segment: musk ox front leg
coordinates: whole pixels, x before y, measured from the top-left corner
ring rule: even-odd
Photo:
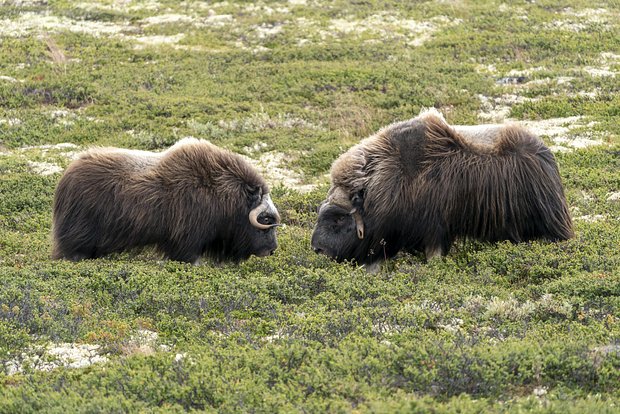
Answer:
[[[187,249],[185,246],[183,250],[178,247],[171,247],[162,249],[166,257],[167,257],[171,260],[190,263],[194,264],[198,264],[202,255],[202,252],[196,249]]]

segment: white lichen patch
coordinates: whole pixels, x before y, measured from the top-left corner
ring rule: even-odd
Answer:
[[[204,26],[215,27],[223,27],[231,25],[236,21],[233,16],[229,14],[217,14],[211,10],[209,16],[201,21]]]
[[[372,333],[382,335],[387,335],[399,333],[403,331],[404,327],[398,324],[388,321],[380,321],[373,324],[372,329]]]
[[[596,67],[591,67],[587,66],[589,67],[584,67],[583,70],[591,76],[596,77],[615,77],[617,73],[617,72],[610,69],[610,66]]]
[[[590,8],[579,10],[574,10],[571,8],[566,8],[563,11],[560,19],[547,23],[543,26],[545,29],[570,31],[575,32],[580,32],[590,30],[594,28],[608,30],[611,28],[610,22],[617,18],[617,14],[607,9],[601,8],[594,9]]]
[[[373,15],[363,19],[357,19],[353,17],[334,19],[330,20],[326,30],[319,30],[320,39],[326,40],[332,38],[338,38],[344,35],[369,35],[380,40],[389,40],[401,38],[410,46],[419,46],[431,38],[432,34],[444,27],[451,25],[459,24],[462,21],[458,19],[453,19],[443,16],[437,16],[425,21],[420,21],[403,18],[398,15],[385,12]],[[305,22],[307,26],[309,22]]]
[[[257,112],[245,118],[235,119],[229,121],[221,120],[218,123],[218,127],[228,131],[243,132],[256,132],[268,129],[294,129],[299,128],[320,130],[323,126],[314,124],[306,120],[287,113],[285,114],[279,114],[272,116],[264,112]]]
[[[507,74],[507,76],[530,76],[533,74],[537,72],[545,71],[546,69],[545,67],[541,66],[537,67],[535,67],[524,69],[514,69],[510,70]]]
[[[139,36],[133,37],[133,39],[138,43],[136,46],[138,49],[145,46],[166,45],[175,45],[179,42],[185,37],[185,33],[177,33],[179,34],[166,36],[166,35]]]
[[[247,158],[249,162],[253,164],[272,185],[281,185],[285,187],[290,188],[303,193],[311,191],[316,188],[316,184],[311,184],[305,183],[303,175],[287,166],[292,160],[292,158],[283,153],[273,151],[262,154],[258,160],[251,158]]]
[[[481,103],[481,110],[478,115],[478,118],[485,122],[502,122],[508,119],[508,116],[513,105],[537,100],[533,98],[529,98],[512,94],[504,94],[497,97],[489,97],[482,95],[477,95]]]
[[[599,214],[595,214],[597,215],[585,215],[574,217],[574,220],[579,221],[585,221],[583,222],[593,223],[605,220],[607,216]]]
[[[0,119],[0,125],[6,125],[10,127],[18,126],[18,125],[22,124],[22,120],[21,120],[17,118],[8,118],[6,119]]]
[[[512,320],[521,320],[533,314],[536,309],[536,305],[530,301],[520,302],[514,298],[502,299],[496,297],[487,302],[485,316],[488,318],[496,318]]]
[[[476,64],[475,69],[478,73],[485,74],[496,75],[499,73],[498,70],[494,64]]]
[[[28,161],[28,165],[31,170],[36,174],[46,176],[55,174],[63,172],[63,168],[56,164],[45,162]]]
[[[153,355],[159,350],[167,351],[170,348],[166,345],[159,345],[159,336],[157,332],[145,329],[139,329],[131,336],[129,340],[122,348],[123,354],[126,355]]]
[[[584,137],[557,137],[553,139],[553,140],[556,145],[552,146],[551,150],[562,151],[566,152],[572,149],[583,149],[595,146],[603,145],[603,141]]]
[[[290,13],[289,8],[285,7],[278,7],[274,8],[261,3],[257,3],[253,4],[247,5],[243,7],[242,12],[248,14],[252,16],[271,16],[277,13],[280,14],[286,14]]]
[[[148,17],[143,19],[139,22],[142,26],[147,27],[156,25],[175,24],[189,24],[196,23],[196,18],[194,17],[182,14],[174,14],[162,14]]]
[[[56,16],[48,12],[41,13],[25,12],[11,19],[0,19],[0,36],[11,37],[18,37],[36,33],[70,32],[91,35],[97,37],[113,37],[123,40],[136,43],[138,48],[161,45],[175,45],[186,36],[184,32],[167,35],[138,35],[143,29],[151,26],[167,24],[178,24],[184,28],[199,27],[219,27],[232,24],[234,20],[233,15],[219,15],[214,12],[205,17],[171,13],[157,15],[145,18],[135,23],[127,21],[117,22],[106,22],[91,20],[77,20],[65,17]],[[80,6],[85,9],[100,8],[106,9],[107,6],[93,3],[81,3]],[[148,9],[152,7],[159,8],[159,3],[145,3],[144,7]],[[140,8],[139,4],[134,4],[135,7]]]
[[[286,333],[283,330],[279,329],[272,335],[270,335],[263,337],[263,340],[268,343],[272,343],[283,339],[288,339],[290,336]]]
[[[161,9],[161,4],[155,0],[109,0],[111,1],[99,2],[81,2],[75,5],[76,8],[91,11],[95,11],[99,10],[110,11],[133,12],[138,11],[155,11]]]
[[[532,393],[535,397],[540,398],[544,397],[548,392],[547,388],[543,386],[539,386],[541,387],[535,387],[532,391]]]
[[[403,308],[404,311],[408,313],[421,312],[427,312],[435,314],[442,314],[442,309],[440,304],[433,301],[424,300],[419,303],[406,303]]]
[[[18,37],[27,35],[34,32],[53,32],[68,31],[76,33],[88,34],[99,37],[104,36],[117,35],[123,32],[134,30],[131,26],[125,23],[121,24],[117,23],[103,22],[91,20],[87,21],[75,20],[63,17],[59,17],[48,13],[44,14],[39,14],[31,12],[27,12],[20,14],[16,19],[4,19],[0,20],[0,36],[11,37]]]
[[[256,35],[259,39],[264,39],[272,37],[283,31],[283,23],[276,23],[270,24],[264,23],[253,28]]]
[[[58,156],[70,159],[75,159],[77,156],[79,147],[72,143],[60,143],[58,144],[51,144],[35,146],[28,146],[22,147],[17,150],[22,157],[31,158],[35,156],[41,156],[44,158],[54,159],[54,156]],[[31,168],[36,173],[40,173],[44,175],[50,175],[61,171],[56,171],[56,167],[61,168],[53,163],[38,163],[42,165],[36,165],[37,163],[32,162]]]
[[[0,1],[0,5],[9,5],[17,7],[33,7],[38,6],[47,5],[48,1],[46,0],[2,0],[4,1]]]
[[[23,80],[19,80],[15,78],[8,76],[3,76],[0,76],[0,81],[3,81],[13,83],[21,83],[25,82]]]
[[[451,333],[455,333],[460,331],[462,328],[464,322],[462,319],[458,318],[452,318],[446,323],[441,323],[437,325],[438,327],[443,329]]]
[[[107,362],[108,358],[102,352],[101,345],[87,344],[63,343],[52,343],[45,346],[39,346],[22,353],[18,356],[5,363],[5,371],[10,375],[23,372],[27,369],[31,369],[43,371],[50,371],[59,367],[74,368],[83,368],[93,364]]]
[[[109,362],[109,358],[100,345],[94,344],[60,343],[50,343],[28,349],[4,363],[4,371],[10,376],[30,369],[44,371],[50,371],[57,368],[84,368],[93,364]],[[156,332],[145,329],[138,329],[122,347],[123,355],[127,356],[138,355],[152,355],[157,352],[170,352],[172,347],[165,344],[160,344],[159,336]]]
[[[620,201],[620,192],[613,192],[607,194],[607,201]]]
[[[595,146],[603,145],[603,141],[599,139],[595,139],[592,132],[588,130],[575,134],[570,131],[577,129],[590,128],[594,126],[593,122],[586,124],[583,121],[583,117],[579,116],[572,116],[574,117],[555,118],[537,121],[520,121],[519,123],[537,135],[550,138],[554,144],[549,148],[555,152],[564,152],[571,151],[575,149],[583,149]]]
[[[600,59],[601,63],[616,63],[620,62],[620,54],[615,53],[611,52],[602,52],[600,55]]]
[[[566,135],[572,128],[583,125],[583,117],[579,116],[571,116],[573,117],[554,118],[536,121],[520,121],[519,123],[537,135],[551,137],[551,138]]]
[[[529,318],[536,313],[545,315],[552,314],[568,318],[572,315],[572,306],[569,301],[557,299],[553,294],[544,294],[537,300],[533,301],[527,300],[522,302],[513,297],[503,299],[496,297],[491,298],[486,304],[486,310],[484,313],[485,317],[492,319],[497,318],[517,321]]]
[[[243,151],[247,153],[248,154],[252,154],[262,152],[267,148],[269,148],[267,144],[263,142],[258,142],[256,143],[255,143],[251,146],[247,146],[243,147]]]
[[[50,144],[35,146],[29,146],[21,147],[19,151],[40,150],[44,152],[51,150],[62,150],[60,151],[69,150],[74,150],[80,148],[76,144],[70,143],[61,143],[57,144]]]

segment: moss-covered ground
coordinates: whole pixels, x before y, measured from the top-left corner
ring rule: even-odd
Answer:
[[[60,412],[496,412],[619,413],[620,407],[620,5],[615,1],[331,1],[315,0],[214,2],[157,0],[43,1],[0,1],[0,413]],[[576,237],[564,243],[486,244],[460,240],[447,257],[425,262],[422,256],[400,255],[375,274],[316,255],[308,246],[317,208],[327,189],[330,163],[347,148],[384,125],[416,116],[422,107],[436,107],[454,124],[516,120],[533,127],[554,149],[575,223]],[[196,266],[161,260],[147,250],[76,263],[50,260],[51,201],[59,176],[76,152],[95,144],[159,150],[186,136],[196,136],[245,155],[262,167],[286,226],[279,231],[279,248],[274,256],[233,264],[206,263]],[[58,348],[89,349],[88,356],[69,358]]]

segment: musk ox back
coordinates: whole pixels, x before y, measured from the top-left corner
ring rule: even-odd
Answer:
[[[93,149],[84,153],[67,168],[56,189],[53,211],[53,233],[54,243],[53,258],[75,260],[100,257],[109,253],[152,245],[170,259],[195,263],[204,253],[217,260],[242,260],[253,254],[260,256],[271,254],[277,247],[275,227],[281,219],[270,198],[268,187],[257,171],[240,156],[217,147],[203,140],[187,138],[161,153],[108,148]]]
[[[447,254],[455,238],[469,238],[491,242],[505,240],[520,242],[534,239],[563,240],[573,237],[572,224],[556,164],[552,154],[539,138],[517,125],[503,125],[472,127],[450,127],[437,111],[428,111],[411,120],[393,124],[364,140],[339,157],[331,167],[332,184],[326,200],[322,204],[312,238],[312,248],[339,261],[350,260],[362,264],[370,264],[393,256],[401,249],[424,252],[427,258]]]

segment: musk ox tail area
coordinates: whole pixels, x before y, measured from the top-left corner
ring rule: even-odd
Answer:
[[[492,142],[481,142],[474,136],[466,137],[437,117],[429,116],[425,118],[427,128],[427,172],[432,176],[441,176],[443,181],[436,186],[449,194],[436,194],[439,200],[453,206],[461,206],[464,210],[454,215],[447,226],[458,230],[459,235],[489,241],[510,240],[518,242],[540,238],[552,241],[566,240],[573,237],[572,222],[555,159],[550,151],[539,138],[518,125],[506,125],[497,129]]]

